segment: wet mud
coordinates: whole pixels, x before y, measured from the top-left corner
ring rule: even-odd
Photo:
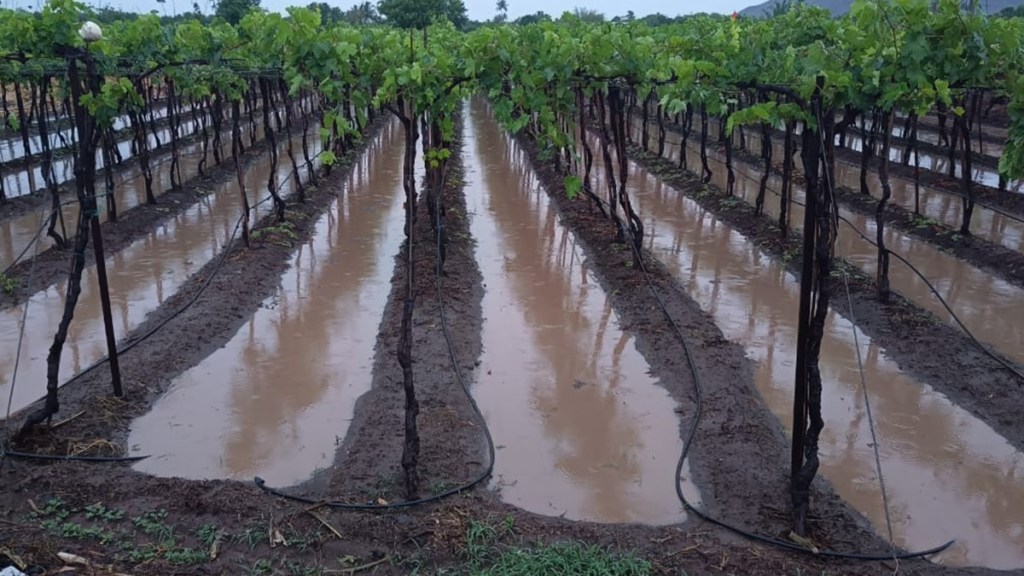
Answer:
[[[413,274],[415,303],[412,324],[412,362],[419,413],[417,421],[420,440],[418,470],[421,498],[463,485],[479,476],[489,464],[483,428],[471,405],[467,389],[475,386],[474,370],[481,353],[480,331],[482,322],[481,301],[483,290],[474,252],[463,189],[465,175],[462,163],[462,120],[456,116],[455,133],[442,199],[445,210],[444,224],[448,237],[441,287],[445,319],[455,358],[454,366],[443,329],[436,282],[437,242],[427,210],[422,155],[418,153],[415,172],[418,191],[417,216],[413,231]],[[408,246],[404,238],[394,257],[388,301],[379,320],[369,390],[357,400],[347,436],[339,443],[335,458],[336,466],[303,485],[301,493],[323,495],[339,501],[381,503],[405,500],[404,479],[401,461],[404,433],[405,401],[402,373],[397,357],[402,312],[408,279]],[[396,145],[400,151],[405,147],[402,135]]]

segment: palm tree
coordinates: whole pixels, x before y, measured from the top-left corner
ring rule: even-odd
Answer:
[[[497,0],[496,9],[498,13],[493,20],[498,23],[503,23],[507,21],[507,12],[508,6],[506,0]]]

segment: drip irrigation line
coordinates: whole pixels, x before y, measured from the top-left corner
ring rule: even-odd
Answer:
[[[862,393],[871,435],[874,460],[879,483],[886,524],[888,539],[893,560],[896,564],[894,575],[899,572],[899,564],[892,525],[890,505],[882,468],[879,444],[866,379],[861,351],[859,345],[858,329],[850,291],[848,274],[844,266],[842,271],[849,312],[849,319],[854,342]],[[819,130],[820,152],[824,159],[819,158],[824,172],[826,184],[833,211],[830,228],[838,235],[837,222],[839,211],[835,190],[833,174],[829,172],[828,151],[823,133]],[[818,127],[825,126],[819,107],[818,114]],[[834,238],[828,255],[832,258],[834,251]]]
[[[1024,382],[1024,373],[994,352],[985,344],[980,341],[967,327],[929,279],[906,258],[898,253],[886,248],[886,252],[899,260],[909,268],[917,277],[921,279],[958,326],[970,340],[976,344],[981,351]],[[846,224],[861,238],[877,249],[877,243],[868,236],[848,219],[837,212],[837,219]],[[759,179],[752,177],[741,171],[733,171],[753,182],[759,183]],[[791,197],[790,202],[799,206],[805,207],[804,203]],[[766,187],[768,191],[781,198],[781,194],[777,191]]]
[[[5,449],[0,453],[12,458],[21,459],[51,461],[74,462],[112,463],[141,461],[150,457],[149,455],[133,456],[82,456],[66,455],[68,456],[19,452]]]
[[[682,489],[681,478],[686,459],[694,441],[703,411],[703,385],[687,339],[676,321],[669,312],[666,304],[656,288],[642,255],[636,245],[634,239],[630,237],[629,242],[640,269],[651,293],[682,346],[693,381],[695,396],[695,414],[687,433],[675,470],[675,488],[677,497],[686,509],[701,519],[747,539],[786,550],[809,555],[856,561],[883,561],[894,559],[894,555],[884,555],[840,552],[831,550],[811,549],[787,541],[753,532],[717,518],[699,509],[687,499]],[[956,542],[952,540],[944,544],[930,549],[896,554],[896,559],[909,559],[918,558],[942,552]],[[594,193],[586,183],[584,184],[592,196],[607,207],[607,202]]]
[[[289,494],[267,486],[264,479],[257,477],[253,480],[257,487],[272,495],[308,505],[320,505],[335,509],[359,511],[385,511],[412,507],[435,502],[466,491],[486,480],[492,474],[496,458],[496,450],[492,435],[485,418],[462,375],[455,348],[448,329],[442,287],[442,241],[441,198],[448,179],[448,169],[443,174],[435,208],[436,253],[435,280],[440,322],[454,373],[484,433],[488,449],[488,463],[484,470],[473,479],[461,485],[431,496],[414,500],[384,504],[364,504],[329,501],[321,501],[310,498]]]
[[[881,495],[885,516],[888,538],[893,554],[893,558],[897,563],[897,573],[899,560],[896,553],[895,540],[892,525],[889,500],[882,469],[879,445],[867,385],[862,356],[859,346],[858,330],[849,285],[849,279],[845,269],[843,269],[843,277],[849,312],[849,318],[856,351],[862,393],[865,405],[872,441],[876,471],[878,475]]]

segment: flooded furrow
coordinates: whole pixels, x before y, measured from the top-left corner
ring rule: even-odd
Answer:
[[[963,216],[963,203],[959,196],[920,184],[916,198],[913,179],[889,175],[892,194],[891,202],[910,212],[915,211],[915,202],[919,205],[921,214],[959,231]],[[976,205],[971,220],[971,230],[974,235],[1014,250],[1024,251],[1024,223],[982,206]],[[837,159],[836,166],[836,182],[855,191],[860,191],[860,165]],[[881,194],[882,186],[878,170],[869,170],[866,179],[870,191],[877,199]],[[760,141],[747,141],[748,148],[752,153],[760,155]],[[773,158],[782,158],[783,151],[782,144],[773,142]],[[853,139],[853,149],[859,150],[860,139]],[[896,162],[901,159],[900,153],[893,152]],[[801,167],[797,166],[797,171],[802,172]],[[1019,182],[1010,186],[1020,186]],[[944,167],[940,172],[946,174]],[[974,181],[981,182],[977,176]]]
[[[586,259],[573,234],[559,223],[556,209],[534,175],[525,154],[499,128],[481,101],[473,101],[464,130],[467,203],[485,287],[482,365],[474,392],[498,446],[495,476],[502,500],[536,513],[590,521],[665,524],[683,521],[686,515],[674,492],[675,464],[682,447],[675,401],[648,373],[648,365],[636,348],[632,336],[620,330],[609,298],[587,266]],[[700,500],[695,487],[687,486],[689,498]]]
[[[1003,569],[1024,567],[1024,457],[987,425],[928,386],[904,374],[867,335],[857,332],[874,419],[897,545],[910,549],[928,548],[954,538],[958,542],[934,561],[956,565],[976,565]],[[678,191],[665,185],[639,165],[630,161],[628,187],[648,232],[647,247],[673,272],[689,295],[711,314],[727,338],[744,346],[749,357],[756,362],[755,383],[766,403],[788,430],[791,425],[799,280],[745,238]],[[828,316],[820,360],[823,383],[822,410],[826,426],[821,437],[821,471],[842,497],[868,517],[880,535],[885,535],[885,520],[866,410],[863,400],[853,329],[847,320],[835,313]]]
[[[0,141],[0,163],[18,160],[26,155],[23,139],[19,135]],[[76,139],[76,130],[74,126],[57,129],[51,128],[48,132],[48,140],[51,150],[56,151],[63,147],[62,139],[70,144]],[[33,155],[41,154],[42,144],[42,137],[37,133],[29,135],[29,146]],[[114,119],[112,126],[114,131],[121,131],[130,126],[128,115],[123,115]],[[153,111],[153,118],[156,122],[166,118],[167,108],[163,107]],[[182,127],[191,122],[190,116],[189,119],[182,118]],[[147,133],[149,128],[149,118],[148,113],[146,117]],[[52,121],[48,116],[48,123]]]
[[[220,186],[195,205],[169,219],[129,246],[106,259],[106,263],[116,334],[121,338],[140,323],[146,315],[174,293],[185,279],[197,271],[223,248],[241,214],[241,196],[236,180],[230,180]],[[45,394],[46,354],[63,311],[66,288],[66,279],[34,294],[26,304],[30,307],[12,404],[12,412],[20,409]],[[82,275],[82,291],[64,349],[60,369],[61,383],[104,356],[106,349],[95,267],[89,265]],[[0,312],[0,412],[6,412],[23,306],[16,306]],[[245,173],[246,190],[251,206],[268,196],[269,154],[266,154]],[[277,175],[283,196],[291,193],[295,184],[289,177],[291,163],[279,161]],[[269,202],[254,209],[253,221],[274,209]],[[301,134],[293,137],[294,145],[300,144]],[[286,142],[279,143],[279,151],[283,152]],[[312,139],[318,148],[320,138]]]
[[[0,267],[7,267],[33,240],[39,231],[39,214],[35,213],[0,221]],[[128,168],[114,169],[114,197],[119,214],[146,202],[145,182],[141,168],[137,164]],[[151,157],[151,167],[154,195],[159,199],[160,194],[171,188],[171,154],[169,145]],[[179,166],[182,179],[186,181],[198,174],[198,166],[203,157],[202,141],[179,146]],[[65,228],[72,234],[78,215],[78,203],[69,203],[61,208]],[[223,130],[221,141],[221,153],[227,165],[232,165],[230,130]],[[107,198],[99,198],[99,215],[101,223],[107,220]],[[105,178],[102,172],[96,172],[97,193],[104,193],[106,189]],[[207,154],[206,170],[214,169],[212,138]],[[262,119],[258,119],[256,135],[258,141],[264,138]],[[285,153],[278,162],[291,163]],[[49,205],[40,209],[49,214]],[[316,134],[311,133],[310,139],[319,139]],[[297,160],[304,162],[299,154]]]
[[[890,175],[892,194],[891,202],[912,213],[915,208],[915,202],[919,202],[920,214],[958,230],[962,222],[963,207],[961,197],[921,184],[916,199],[913,179]],[[976,236],[1014,250],[1024,251],[1024,223],[980,205],[976,205],[971,219],[971,232]],[[860,191],[860,164],[837,159],[836,164],[836,183],[855,191]],[[877,198],[881,196],[881,182],[877,170],[870,170],[867,174],[867,184],[873,196]],[[778,165],[783,157],[784,143],[774,138],[772,145],[773,163]],[[746,139],[746,149],[759,157],[761,153],[761,141],[759,137]],[[860,139],[855,136],[847,136],[847,142],[854,145],[854,149],[859,149]],[[669,134],[665,140],[677,144],[681,141],[676,134]],[[802,166],[797,158],[794,168],[797,173],[802,173]],[[717,129],[709,129],[709,138],[717,137]],[[890,152],[897,161],[901,159],[900,152]]]
[[[175,380],[149,413],[133,421],[128,444],[132,453],[152,455],[134,468],[155,475],[195,479],[218,478],[249,480],[258,475],[273,485],[284,486],[300,483],[333,461],[337,442],[344,438],[357,398],[370,389],[376,332],[388,297],[394,257],[403,239],[403,194],[401,178],[404,143],[400,125],[394,121],[371,143],[331,206],[318,221],[312,238],[299,246],[277,290],[236,333],[229,342]]]
[[[1001,157],[1005,148],[1004,144],[985,139],[982,140],[980,150],[977,135],[977,127],[972,132],[972,151],[997,159]],[[937,128],[924,123],[919,123],[917,130],[917,137],[918,141],[935,146],[945,146],[942,142]],[[906,140],[903,136],[903,125],[905,117],[897,115],[894,119],[892,130],[892,136]],[[867,133],[866,123],[869,128],[871,123],[861,118],[856,122],[863,135]],[[947,135],[950,129],[947,124]],[[837,122],[842,119],[839,115]],[[877,139],[880,140],[880,131]],[[848,132],[848,139],[851,134]]]
[[[905,257],[927,277],[965,325],[977,338],[1019,364],[1024,364],[1024,290],[994,276],[923,241],[917,240],[889,226],[885,230],[885,241],[888,249]],[[924,282],[906,265],[894,258],[890,264],[890,280],[892,289],[954,327],[956,323]],[[871,277],[876,273],[877,249],[854,233],[845,223],[840,222],[835,255],[848,259]],[[762,170],[742,162],[733,162],[737,179],[735,190],[737,197],[753,206]],[[774,220],[778,219],[781,178],[773,175],[769,178],[764,211]],[[874,218],[839,207],[840,215],[873,239],[877,236]],[[726,172],[723,159],[709,149],[709,164],[713,172],[712,183],[722,190],[726,190]],[[791,205],[791,225],[799,230],[803,217],[802,206]],[[700,168],[699,153],[688,146],[688,166]],[[678,144],[666,145],[666,157],[678,158]],[[794,198],[802,203],[803,189],[794,185]]]
[[[14,170],[2,169],[5,189],[9,198],[30,195],[46,188],[41,164],[38,160],[29,166]],[[74,180],[75,154],[69,154],[52,159],[52,170],[57,186],[68,183]],[[159,128],[155,135],[147,130],[147,141],[151,154],[162,154],[170,151],[170,127]],[[133,157],[132,148],[133,137],[125,134],[115,145],[122,158],[126,160]],[[190,129],[191,122],[183,122],[179,134],[179,138],[185,138],[194,134],[194,126]],[[102,148],[98,147],[96,153],[96,169],[100,170],[106,166]],[[156,148],[157,137],[162,144],[160,148]]]

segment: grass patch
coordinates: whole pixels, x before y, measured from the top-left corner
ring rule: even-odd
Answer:
[[[642,576],[652,574],[652,567],[648,562],[633,555],[617,553],[592,545],[574,542],[531,548],[514,548],[501,552],[490,566],[473,568],[469,573],[475,576],[576,576]]]
[[[3,274],[0,274],[0,291],[8,295],[14,295],[18,285],[16,280]]]
[[[475,576],[640,576],[653,574],[650,563],[632,554],[619,553],[596,546],[574,541],[556,544],[531,546],[505,546],[500,541],[515,534],[514,520],[510,516],[497,524],[472,520],[467,527],[465,554],[468,560],[465,573]]]

